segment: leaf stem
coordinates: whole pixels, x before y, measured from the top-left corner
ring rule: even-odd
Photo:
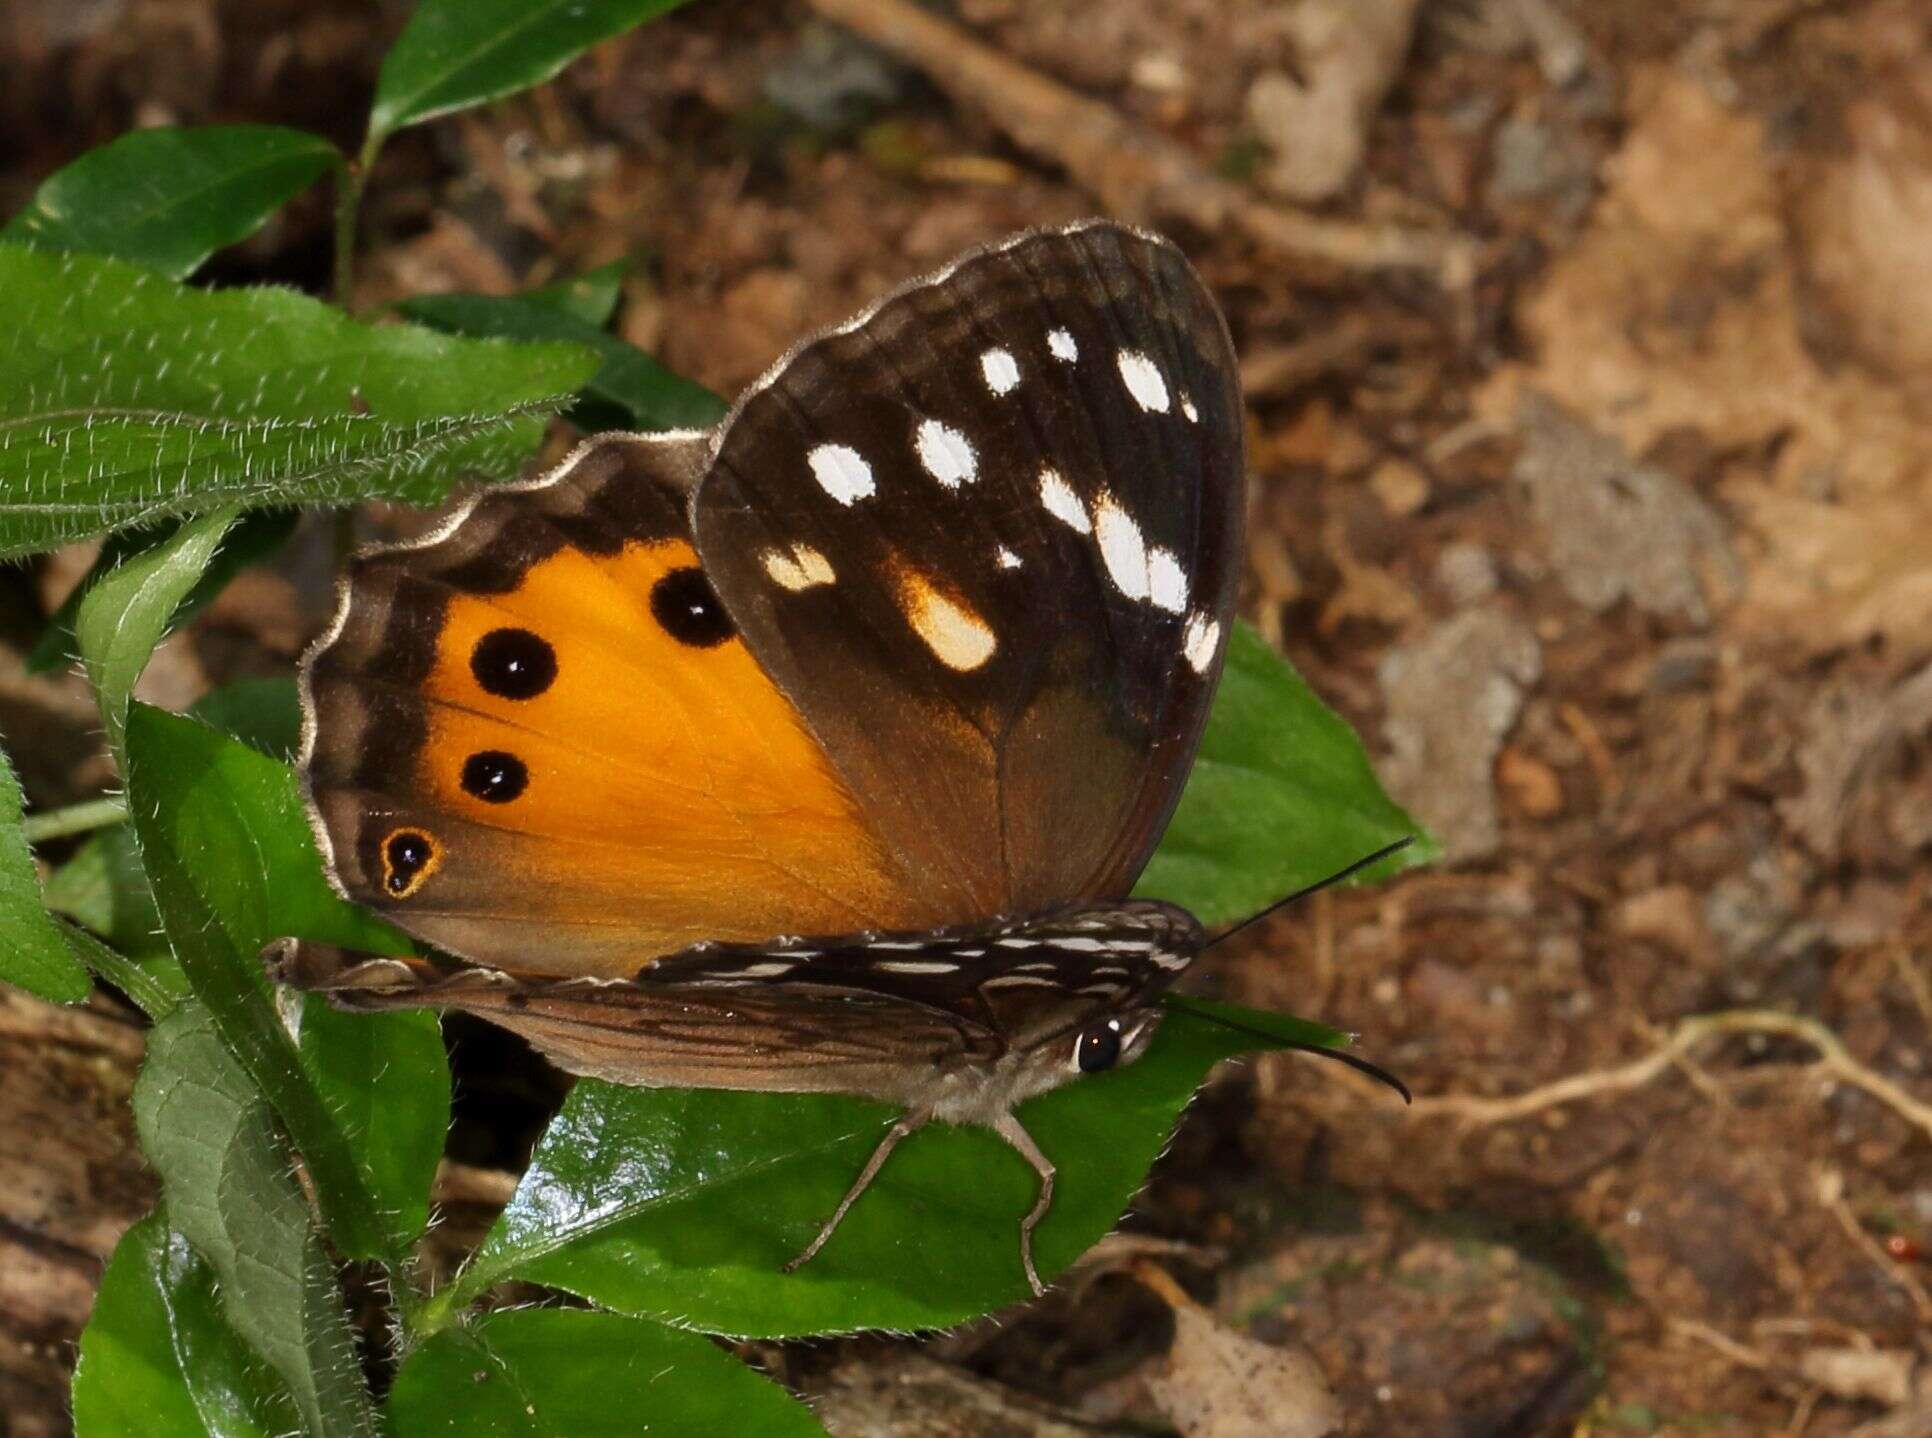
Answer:
[[[99,979],[119,989],[152,1021],[158,1022],[174,1010],[178,1001],[174,994],[145,969],[86,931],[64,920],[56,920],[71,952]]]
[[[354,276],[355,249],[360,208],[365,185],[381,143],[381,136],[371,132],[358,156],[353,159],[340,159],[336,165],[336,192],[332,292],[335,303],[346,312],[350,311]]]
[[[121,796],[108,796],[28,816],[22,821],[22,830],[28,842],[33,844],[108,827],[125,821],[127,817],[126,801]]]

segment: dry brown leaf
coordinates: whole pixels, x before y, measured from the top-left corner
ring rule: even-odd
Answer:
[[[1166,1416],[1185,1438],[1320,1438],[1339,1429],[1343,1416],[1316,1363],[1304,1353],[1263,1343],[1235,1331],[1194,1301],[1162,1270],[1145,1263],[1135,1266],[1134,1274],[1168,1304],[1175,1319],[1175,1335],[1162,1372],[1149,1378],[1149,1390]]]
[[[1557,577],[1574,600],[1599,613],[1625,597],[1646,612],[1707,622],[1713,602],[1722,603],[1736,591],[1737,565],[1722,519],[1681,481],[1659,467],[1635,463],[1618,442],[1581,423],[1545,395],[1529,390],[1518,405],[1522,445],[1514,474],[1529,490],[1533,511],[1548,540]]]
[[[1399,72],[1414,28],[1417,0],[1299,0],[1283,21],[1294,42],[1299,79],[1276,70],[1262,74],[1247,95],[1248,117],[1273,158],[1259,175],[1265,187],[1294,201],[1317,202],[1333,198],[1352,179],[1366,151],[1369,122]]]
[[[1486,857],[1499,842],[1494,766],[1501,743],[1516,721],[1525,690],[1541,673],[1541,649],[1526,624],[1498,607],[1468,610],[1438,625],[1414,641],[1387,652],[1378,672],[1387,702],[1386,735],[1391,754],[1380,772],[1390,791],[1437,835],[1450,862]]]
[[[1548,394],[1635,456],[1675,430],[1696,431],[1728,464],[1718,492],[1744,525],[1745,588],[1733,621],[1741,634],[1818,653],[1881,636],[1906,657],[1932,649],[1932,417],[1891,375],[1856,364],[1823,365],[1806,342],[1818,280],[1801,268],[1805,247],[1789,226],[1760,117],[1724,105],[1701,82],[1674,68],[1636,71],[1628,111],[1636,122],[1604,170],[1605,192],[1585,232],[1519,307],[1518,322],[1538,358],[1530,364],[1505,366],[1477,396],[1478,411],[1495,423],[1507,422],[1526,387]],[[1903,354],[1895,317],[1924,302],[1923,284],[1901,312],[1899,289],[1924,261],[1922,206],[1932,205],[1932,147],[1906,141],[1870,113],[1853,130],[1873,148],[1828,162],[1805,182],[1843,201],[1810,246],[1824,266],[1822,281],[1876,351]],[[1844,236],[1844,206],[1889,234]]]

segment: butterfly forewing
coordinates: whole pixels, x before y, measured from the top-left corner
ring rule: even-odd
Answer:
[[[933,910],[954,920],[1036,911],[1080,897],[1121,895],[1133,884],[1173,807],[1207,713],[1232,603],[1241,525],[1242,433],[1234,361],[1223,321],[1199,279],[1172,245],[1113,225],[1027,235],[891,296],[856,323],[806,343],[740,401],[694,499],[695,533],[707,572],[760,662],[793,702]]]

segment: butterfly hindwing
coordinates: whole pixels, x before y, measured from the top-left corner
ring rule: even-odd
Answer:
[[[738,403],[694,498],[695,534],[707,571],[762,664],[784,690],[931,906],[952,922],[1125,892],[1139,873],[1176,801],[1211,699],[1237,576],[1243,485],[1242,422],[1230,340],[1210,296],[1176,248],[1151,236],[1100,224],[1024,236],[895,293],[856,322],[803,344]]]
[[[762,938],[783,930],[835,931],[929,919],[815,741],[751,655],[705,581],[688,533],[686,494],[705,442],[612,435],[592,440],[541,485],[491,493],[418,545],[371,552],[352,562],[341,620],[307,662],[311,803],[337,879],[349,896],[388,914],[416,936],[470,959],[526,971],[575,974],[630,973],[645,959],[707,938]]]

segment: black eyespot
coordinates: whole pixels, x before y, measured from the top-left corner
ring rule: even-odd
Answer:
[[[667,572],[653,586],[650,602],[653,615],[664,629],[677,641],[693,647],[708,648],[723,643],[735,634],[735,626],[702,570],[696,567],[684,567]]]
[[[413,893],[433,869],[438,856],[434,842],[427,833],[412,828],[393,831],[383,842],[382,851],[385,889],[394,897],[403,898]]]
[[[548,689],[557,677],[556,655],[551,645],[535,633],[519,628],[499,628],[486,633],[477,643],[471,655],[471,668],[476,681],[487,693],[501,698],[523,700],[535,697]]]
[[[1111,1019],[1083,1032],[1077,1041],[1076,1058],[1079,1069],[1085,1073],[1100,1072],[1114,1067],[1120,1056],[1122,1045],[1121,1025],[1119,1019]]]
[[[501,751],[483,751],[472,755],[465,761],[461,775],[462,788],[472,796],[490,803],[507,803],[519,797],[526,789],[529,776],[527,766],[514,755]]]

